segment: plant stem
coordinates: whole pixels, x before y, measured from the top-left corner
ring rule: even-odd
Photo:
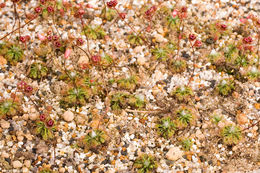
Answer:
[[[18,13],[17,12],[16,4],[17,3],[13,2],[14,14],[15,21],[14,25],[15,27],[16,22],[16,19],[18,19],[18,24],[19,32],[19,36],[21,36],[20,25],[20,18]],[[13,27],[13,28],[14,28],[14,27]]]
[[[180,42],[181,38],[180,37],[183,30],[183,26],[181,31],[181,28],[183,20],[181,19],[180,25],[179,25],[177,37],[178,37],[178,43],[177,47],[178,45],[177,56],[177,60],[179,58],[180,46]]]
[[[157,110],[159,111],[155,110],[151,110],[145,111],[138,110],[124,109],[128,112],[135,113],[157,113],[163,111],[161,110]]]
[[[38,17],[37,15],[36,17],[35,17],[27,22],[23,25],[19,27],[7,34],[1,38],[0,39],[1,40],[2,40],[11,34],[24,27]]]
[[[196,61],[195,56],[195,52],[194,47],[191,42],[192,41],[189,41],[192,49],[192,53],[194,58],[193,61],[193,66],[192,73],[189,79],[188,86],[189,86],[193,76],[194,76],[195,68],[195,63]]]
[[[135,33],[138,38],[141,32],[140,30],[140,33],[137,33],[133,27],[127,22],[124,20],[124,23]],[[149,45],[149,44],[146,39],[148,38],[145,39],[141,37],[140,37],[145,43],[148,47]],[[117,8],[114,8],[116,11],[118,15],[119,17],[120,15],[120,14]]]
[[[260,56],[259,52],[260,46],[260,30],[258,30],[258,36],[257,49],[257,57],[258,55],[257,62],[257,69],[259,67],[260,63]]]
[[[85,37],[86,35],[87,43],[87,50],[89,54],[89,59],[92,55],[89,48],[89,39],[86,33],[85,29],[85,25],[83,20],[81,16],[80,18],[82,27]]]
[[[242,130],[243,131],[247,130],[251,128],[260,123],[260,120],[257,121],[257,122]]]
[[[10,32],[1,38],[0,39],[1,40],[2,40],[8,36],[9,35],[15,32],[21,28],[25,27],[27,25],[32,22],[32,21],[38,17],[37,15],[36,17],[35,17],[27,22],[21,26]]]

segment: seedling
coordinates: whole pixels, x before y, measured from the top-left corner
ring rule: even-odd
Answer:
[[[101,57],[101,61],[100,64],[104,67],[109,67],[111,64],[112,66],[113,60],[114,59],[110,58],[112,57],[107,54],[105,54]]]
[[[171,15],[170,14],[167,18],[167,25],[170,29],[174,29],[178,26],[176,26],[179,20],[178,16],[175,16],[175,17]]]
[[[118,80],[117,81],[118,87],[122,89],[130,90],[134,90],[136,87],[138,79],[136,76],[132,76],[126,79],[124,78],[122,78]]]
[[[89,88],[93,87],[91,86],[96,86],[98,83],[94,80],[90,79],[90,77],[86,77],[84,80],[85,87],[86,86]]]
[[[175,59],[171,60],[169,66],[170,70],[174,73],[181,73],[185,71],[187,67],[187,64],[185,60],[180,59],[174,60]]]
[[[50,46],[45,44],[40,44],[39,47],[34,48],[34,50],[35,54],[41,57],[46,57],[51,51],[52,50]]]
[[[242,56],[238,56],[235,60],[235,63],[236,65],[244,67],[248,65],[249,63],[245,55],[240,55]]]
[[[113,9],[104,7],[102,10],[101,14],[101,18],[107,20],[107,21],[111,21],[115,18],[117,14],[115,10]]]
[[[39,171],[39,173],[53,173],[53,171],[46,169]]]
[[[129,34],[131,35],[128,35],[128,39],[130,44],[134,46],[143,45],[144,43],[143,38],[142,40],[142,36],[133,34]]]
[[[218,84],[217,89],[218,93],[224,96],[226,96],[230,94],[231,94],[235,87],[234,84],[233,80],[225,79],[224,79]]]
[[[51,170],[51,168],[49,168],[46,166],[44,167],[39,169],[38,173],[56,173],[56,172]]]
[[[86,34],[86,36],[90,38],[95,40],[98,39],[103,39],[105,37],[106,33],[101,26],[100,26],[93,28],[92,27],[88,25],[89,26],[85,26],[84,30],[82,32],[83,35]]]
[[[191,123],[193,119],[193,114],[192,116],[191,110],[184,108],[179,109],[176,113],[177,115],[177,119],[178,125],[183,126],[185,127]]]
[[[19,103],[16,102],[12,100],[2,100],[0,103],[0,118],[12,117],[13,116],[17,114],[20,110],[20,108]]]
[[[151,51],[153,55],[156,59],[157,60],[166,61],[168,59],[169,53],[165,48],[154,48],[156,49],[152,49],[152,51]]]
[[[51,118],[47,118],[43,119],[41,117],[41,121],[39,121],[37,122],[36,133],[41,135],[41,136],[43,139],[44,140],[52,139],[54,137],[53,132],[57,131],[56,130],[54,119],[53,121]]]
[[[85,88],[81,87],[75,87],[77,88],[73,88],[69,89],[63,98],[60,103],[63,107],[71,107],[75,106],[75,108],[79,106],[80,107],[86,104],[86,100],[87,101],[89,97],[89,93],[87,92]]]
[[[5,43],[0,45],[0,55],[4,56],[12,65],[16,65],[17,63],[22,61],[23,59],[24,53],[20,46],[13,44],[9,43]]]
[[[117,93],[113,95],[112,94],[111,102],[110,102],[112,110],[121,110],[121,109],[126,107],[127,105],[127,101],[128,95],[124,93]]]
[[[177,87],[172,93],[172,95],[180,101],[188,101],[193,94],[192,89],[190,87],[186,86],[179,86],[181,87]]]
[[[236,46],[235,46],[231,44],[231,45],[228,46],[224,52],[224,56],[228,59],[226,60],[231,60],[235,55],[237,57],[238,50],[237,50]]]
[[[84,139],[84,143],[87,148],[96,148],[102,145],[107,141],[108,137],[105,133],[104,131],[100,130],[92,130],[92,131],[88,133]]]
[[[176,127],[173,121],[168,117],[169,118],[164,118],[160,120],[160,121],[157,125],[158,133],[165,138],[169,138],[172,137],[175,132],[176,128]]]
[[[136,168],[138,173],[151,173],[155,171],[155,170],[158,166],[156,161],[154,157],[150,155],[145,154],[136,159],[134,163],[134,167]]]
[[[219,64],[225,61],[225,60],[220,53],[214,50],[212,50],[209,55],[208,57],[209,57],[212,64]]]
[[[33,63],[31,66],[29,74],[29,77],[33,79],[42,79],[42,78],[47,76],[48,72],[48,70],[46,66],[43,65],[45,64],[39,63]]]
[[[223,139],[224,144],[230,145],[235,144],[236,144],[240,141],[242,137],[240,128],[238,126],[232,125],[228,125],[224,127],[221,132],[221,135]]]
[[[177,50],[176,44],[172,42],[169,42],[166,46],[166,48],[169,54],[173,54],[175,50]]]
[[[57,79],[62,80],[72,82],[76,80],[78,77],[79,79],[79,74],[77,72],[73,71],[68,71],[65,73],[63,73],[57,77],[59,78]]]
[[[191,148],[193,144],[192,140],[190,139],[183,139],[181,142],[182,147],[185,151],[189,151]]]
[[[131,107],[139,109],[144,107],[146,103],[144,96],[135,95],[131,95],[130,97],[129,95],[128,103],[129,103]]]
[[[217,124],[221,121],[223,117],[217,114],[214,114],[212,117],[212,122],[216,124]]]
[[[208,26],[207,25],[207,30],[205,31],[215,39],[213,40],[217,40],[222,36],[226,35],[230,33],[230,30],[229,30],[227,25],[224,23],[220,21],[217,21],[213,23]]]
[[[102,87],[102,83],[98,82],[98,80],[93,79],[89,79],[91,78],[87,76],[87,78],[86,76],[83,82],[86,87],[86,93],[88,93],[89,98],[90,96],[91,95],[102,95],[104,91]]]

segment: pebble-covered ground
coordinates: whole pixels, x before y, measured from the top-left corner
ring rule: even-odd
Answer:
[[[157,172],[164,173],[199,172],[260,172],[260,139],[259,135],[260,97],[260,0],[191,0],[183,1],[163,0],[90,0],[86,1],[78,0],[69,1],[63,0],[0,0],[0,172],[74,173],[79,172],[86,173],[93,172],[100,173]]]

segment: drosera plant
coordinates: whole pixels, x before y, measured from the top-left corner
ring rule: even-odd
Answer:
[[[127,78],[121,78],[116,81],[118,85],[119,88],[132,91],[135,89],[138,82],[138,78],[139,79],[137,76],[133,75]]]
[[[151,50],[151,51],[156,60],[165,61],[168,59],[169,55],[169,54],[168,50],[162,47],[158,47]]]
[[[69,83],[72,83],[76,81],[76,79],[80,78],[79,73],[76,71],[65,70],[67,71],[63,73],[61,73],[58,77],[58,79],[61,80],[65,81]]]
[[[166,118],[161,119],[158,123],[156,127],[157,127],[159,135],[167,139],[173,136],[175,132],[176,128],[176,126],[172,119],[170,117],[166,117]]]
[[[184,107],[181,108],[176,111],[177,119],[177,126],[180,127],[186,127],[190,124],[191,124],[194,119],[194,115],[192,114],[192,110],[188,108]]]
[[[142,95],[130,95],[128,99],[128,102],[131,107],[136,109],[140,109],[144,107],[145,107],[147,101],[146,100],[144,96]]]
[[[208,25],[206,30],[207,34],[208,32],[209,38],[213,38],[214,40],[215,41],[221,38],[222,37],[227,35],[230,34],[231,30],[229,28],[228,24],[225,23],[225,22],[218,20]]]
[[[48,72],[48,68],[42,63],[38,63],[40,62],[37,63],[33,63],[30,68],[29,75],[30,78],[35,79],[41,79],[47,76]]]
[[[177,59],[171,59],[169,63],[169,68],[172,72],[173,73],[180,73],[184,72],[187,68],[187,62],[184,60],[179,58]]]
[[[100,17],[104,20],[111,21],[117,16],[117,12],[113,9],[109,8],[108,9],[105,5],[103,9],[102,9]]]
[[[3,119],[1,118],[11,117],[15,115],[21,111],[20,104],[16,101],[15,101],[12,99],[5,99],[0,101],[0,118]]]
[[[100,81],[98,79],[94,79],[88,76],[84,76],[86,77],[83,77],[83,83],[85,87],[86,92],[90,94],[88,94],[89,98],[91,95],[97,95],[102,96],[104,93],[104,91],[102,87],[102,82],[98,82]]]
[[[157,162],[155,158],[155,157],[152,156],[147,154],[144,154],[140,156],[135,160],[134,165],[134,167],[137,171],[139,173],[151,173],[155,171],[155,170],[158,166]]]
[[[173,91],[171,94],[172,95],[179,101],[181,102],[184,101],[186,102],[190,100],[190,99],[193,95],[192,89],[190,87],[186,86],[180,86],[178,87],[174,90]]]
[[[136,46],[143,45],[144,43],[142,35],[137,35],[133,33],[128,35],[128,40],[131,45]]]
[[[15,65],[19,62],[23,62],[22,61],[24,57],[24,52],[22,48],[17,44],[11,43],[2,43],[4,44],[0,44],[0,55],[4,56],[5,59],[11,63],[9,64]]]
[[[240,67],[246,67],[249,63],[248,59],[246,55],[241,55],[237,57],[234,62],[235,64],[236,65]]]
[[[174,51],[177,50],[176,43],[172,42],[174,41],[170,41],[166,44],[166,48],[169,54],[174,54]]]
[[[40,45],[34,48],[34,53],[39,57],[42,59],[45,59],[47,55],[51,53],[52,50],[50,45],[48,44],[41,43]]]
[[[193,144],[193,141],[191,139],[187,138],[188,139],[183,139],[182,138],[181,143],[183,150],[187,151],[191,151],[190,150]]]
[[[111,109],[115,111],[120,111],[122,109],[127,107],[127,104],[128,94],[119,92],[114,94],[111,97],[110,103],[111,105]]]
[[[61,106],[65,108],[73,107],[74,106],[75,108],[80,107],[86,104],[87,101],[89,97],[89,94],[85,88],[80,86],[76,86],[78,87],[71,87],[64,95],[60,102]]]
[[[221,136],[223,139],[224,144],[229,145],[237,144],[242,138],[242,135],[241,130],[238,126],[234,125],[226,125],[221,131]]]
[[[49,166],[45,166],[45,164],[43,167],[39,168],[38,173],[57,173],[57,172],[52,170]]]
[[[100,65],[104,68],[106,68],[112,65],[114,61],[113,62],[113,58],[109,55],[105,53],[103,53],[102,55],[101,53],[101,58]]]
[[[216,90],[217,88],[218,93],[222,95],[223,96],[227,96],[232,93],[235,88],[234,81],[230,79],[225,79],[221,80],[219,84],[218,83]]]
[[[214,113],[212,116],[212,121],[214,124],[218,124],[223,118],[221,115]]]
[[[95,149],[105,144],[108,140],[108,136],[103,130],[95,129],[94,131],[94,129],[89,132],[88,133],[83,140],[84,146],[88,149]]]
[[[89,25],[85,26],[85,27],[82,32],[82,35],[87,34],[85,35],[91,39],[95,39],[94,40],[98,39],[102,39],[106,36],[106,32],[104,30],[101,26],[98,26],[94,28],[92,26]]]
[[[41,115],[40,113],[39,119],[36,123],[37,127],[36,128],[36,133],[40,135],[41,135],[41,136],[43,140],[48,140],[53,138],[54,136],[54,134],[52,134],[56,131],[56,127],[55,123],[56,124],[54,120],[47,115],[42,113]]]
[[[173,30],[177,28],[177,25],[179,21],[179,19],[177,15],[177,11],[176,10],[171,13],[173,14],[169,14],[166,18],[166,23],[169,28]]]
[[[221,53],[217,51],[214,49],[212,50],[211,50],[210,54],[208,56],[210,62],[214,65],[220,65],[220,64],[225,62],[225,60]]]
[[[235,45],[232,44],[228,45],[226,48],[225,46],[224,55],[227,59],[227,60],[231,61],[230,60],[238,55],[238,50]]]

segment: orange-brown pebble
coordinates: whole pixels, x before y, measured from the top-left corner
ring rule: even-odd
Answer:
[[[115,165],[115,160],[112,160],[111,163],[113,165]]]
[[[260,109],[260,103],[255,103],[254,106],[257,110]]]

